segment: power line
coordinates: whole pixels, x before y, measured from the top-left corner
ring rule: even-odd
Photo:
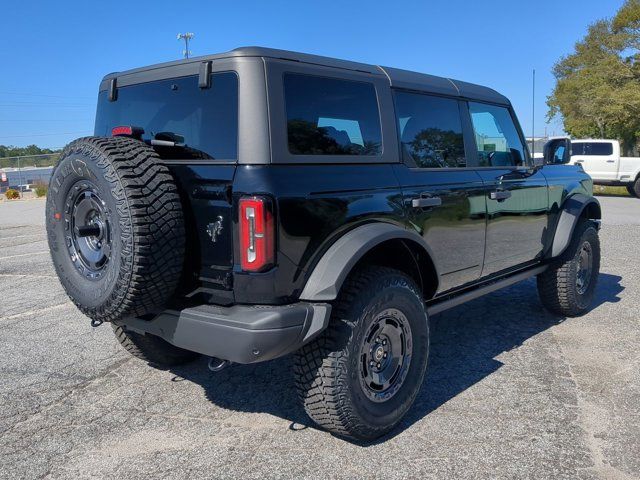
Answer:
[[[84,130],[86,131],[65,132],[55,133],[42,133],[36,134],[20,135],[0,136],[0,139],[13,138],[26,138],[30,137],[53,136],[60,135],[83,134],[87,134],[92,132]]]
[[[92,122],[94,119],[80,119],[75,118],[71,119],[0,119],[0,122],[8,122],[12,123],[19,122],[83,122],[81,123],[88,122]]]
[[[8,92],[4,92],[0,91],[0,95],[26,96],[37,97],[55,98],[76,99],[89,99],[93,100],[96,97],[88,97],[70,96],[50,95],[46,94],[26,93]]]
[[[10,104],[29,105],[48,105],[63,106],[67,105],[88,106],[92,106],[92,104],[77,103],[53,102],[44,102],[26,101],[14,100],[10,100]]]
[[[83,108],[95,108],[95,105],[83,104],[61,104],[53,103],[49,104],[45,103],[27,102],[23,103],[17,103],[6,103],[0,104],[0,106],[5,107],[48,107],[55,106],[60,107]]]

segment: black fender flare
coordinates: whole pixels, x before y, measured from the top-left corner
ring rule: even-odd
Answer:
[[[550,258],[556,258],[562,254],[570,244],[575,227],[586,208],[594,208],[595,213],[590,217],[594,219],[601,220],[601,209],[599,201],[593,197],[582,194],[574,194],[565,201],[561,209],[555,231],[554,238],[550,254]]]
[[[380,222],[362,225],[351,230],[335,241],[323,255],[311,273],[300,296],[300,300],[323,302],[336,299],[344,281],[353,268],[362,257],[373,248],[386,241],[399,239],[415,242],[422,246],[431,259],[436,270],[436,278],[439,278],[436,265],[431,250],[421,236],[417,233],[393,224]]]

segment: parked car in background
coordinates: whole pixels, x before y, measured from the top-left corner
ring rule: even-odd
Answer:
[[[592,178],[596,185],[625,186],[631,195],[640,198],[640,157],[621,157],[620,143],[616,140],[596,139],[586,139],[571,141],[571,155],[570,164],[580,164]]]
[[[8,189],[12,189],[21,192],[28,192],[32,191],[34,185],[30,184],[21,184],[17,185],[13,184],[15,185],[8,185]]]

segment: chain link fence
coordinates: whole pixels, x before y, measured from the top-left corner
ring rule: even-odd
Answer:
[[[551,138],[547,136],[541,137],[527,137],[526,139],[528,147],[530,152],[534,158],[543,158],[543,148],[545,144]]]
[[[18,191],[22,197],[26,193],[34,191],[37,186],[42,185],[48,185],[53,168],[59,157],[59,153],[50,154],[30,155],[15,157],[0,157],[0,194],[4,194],[10,189]]]

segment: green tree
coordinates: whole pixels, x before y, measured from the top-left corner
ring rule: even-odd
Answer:
[[[577,42],[573,53],[560,59],[553,68],[556,84],[552,94],[548,97],[549,119],[560,116],[564,122],[564,129],[574,137],[585,137],[616,138],[621,140],[625,154],[630,154],[636,146],[640,137],[640,0],[627,0],[613,18],[600,20],[589,26],[587,34],[581,41]]]
[[[30,145],[26,147],[20,147],[0,145],[0,158],[7,157],[25,156],[56,153],[60,150],[53,150],[46,148],[41,148],[35,145]]]
[[[21,157],[22,161],[22,166],[51,166],[57,161],[58,155],[51,155],[47,157],[37,157],[37,155],[48,154],[58,154],[60,150],[53,150],[46,148],[41,148],[35,145],[30,145],[26,147],[20,147],[0,145],[0,168],[14,167],[18,166],[15,157]]]

